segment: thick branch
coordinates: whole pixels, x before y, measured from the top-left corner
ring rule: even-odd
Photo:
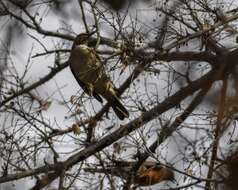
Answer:
[[[168,110],[177,105],[184,99],[198,90],[203,87],[215,80],[218,80],[217,75],[215,71],[211,71],[199,79],[192,82],[186,87],[182,88],[182,89],[166,99],[164,101],[148,111],[144,113],[139,117],[128,123],[122,126],[109,135],[108,135],[96,143],[89,146],[83,150],[69,157],[66,161],[62,162],[66,170],[70,168],[79,162],[85,160],[90,156],[110,145],[114,142],[127,135],[133,131],[144,125]],[[33,173],[28,173],[24,172],[19,174],[12,174],[11,176],[17,175],[21,177],[16,178],[18,179],[33,175]],[[13,180],[13,178],[8,176],[0,178],[0,183],[1,183]],[[41,170],[35,169],[34,175],[45,172]],[[57,168],[52,165],[51,168]],[[56,175],[55,179],[58,177]]]
[[[196,108],[202,101],[209,90],[211,86],[211,84],[207,84],[207,86],[200,91],[192,101],[189,105],[180,116],[175,119],[173,123],[169,126],[164,126],[158,138],[159,141],[155,140],[155,141],[149,148],[150,152],[155,152],[156,148],[170,136],[171,136],[174,131],[184,122],[187,118]],[[133,173],[137,173],[136,172],[144,161],[148,158],[150,154],[147,151],[142,154],[139,155],[139,159],[138,161],[133,167],[131,171],[136,171]],[[129,175],[129,178],[128,176],[127,181],[123,189],[126,190],[130,189],[131,181],[132,183],[134,175]]]

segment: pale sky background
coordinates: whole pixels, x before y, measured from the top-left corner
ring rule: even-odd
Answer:
[[[52,124],[56,128],[66,129],[71,126],[74,121],[64,119],[69,114],[68,111],[63,105],[59,104],[58,100],[62,100],[61,96],[57,91],[57,85],[61,88],[61,92],[68,101],[71,96],[77,94],[80,88],[70,71],[68,67],[58,74],[52,80],[37,88],[37,93],[39,93],[40,97],[48,97],[53,95],[54,100],[51,106],[44,116],[49,119]],[[37,53],[44,52],[44,49],[34,40],[28,34],[35,36],[42,42],[48,50],[53,49],[59,40],[58,38],[44,37],[31,30],[25,30],[22,38],[13,38],[13,41],[11,45],[11,54],[10,59],[15,64],[17,69],[20,73],[24,71],[24,67],[29,57],[30,51],[32,56]],[[156,151],[166,157],[166,161],[173,163],[175,168],[180,169],[187,167],[188,162],[181,160],[182,156],[178,152],[183,152],[189,157],[193,151],[193,147],[188,145],[185,139],[181,138],[181,134],[191,141],[201,138],[207,134],[198,134],[195,130],[191,130],[184,128],[179,133],[174,133],[173,137],[163,143],[163,145]],[[41,24],[42,28],[54,31],[62,27],[62,23],[64,22],[72,26],[72,30],[77,34],[84,31],[80,16],[79,6],[77,1],[73,0],[71,4],[67,5],[67,9],[63,17],[48,10],[43,6],[38,12],[44,14],[43,20]],[[47,73],[49,72],[49,66],[54,64],[55,54],[31,59],[31,68],[26,78],[29,83],[30,84],[38,80]],[[145,22],[148,26],[152,23],[160,23],[160,19],[156,13],[152,11],[153,5],[150,6],[140,3],[130,9],[129,15],[133,18],[137,17],[137,18],[143,26]],[[16,190],[20,187],[23,189],[27,189],[34,184],[30,179],[23,179],[15,182],[14,185],[12,183],[0,184],[0,190]],[[150,77],[140,76],[141,83],[145,82],[151,86],[150,93],[156,92],[156,90],[166,87],[167,82],[158,84],[154,82],[154,78]],[[72,142],[70,137],[67,137],[63,140],[67,143],[61,144],[55,144],[55,148],[61,152],[67,152],[79,146]],[[8,18],[0,20],[1,27],[0,32],[0,40],[3,40],[6,26],[12,21]],[[101,36],[110,37],[111,33],[110,28],[105,24],[101,24]],[[206,121],[196,119],[191,117],[186,123],[197,124],[198,126],[205,123]],[[204,138],[204,142],[198,142],[197,149],[198,154],[201,150],[199,148],[209,146],[209,142]],[[224,45],[232,48],[235,44],[235,38],[231,38],[229,42],[225,40]],[[50,151],[41,156],[49,162],[52,162],[52,155]],[[194,164],[194,166],[189,166],[194,172],[199,172],[199,165]],[[164,183],[143,189],[157,189],[162,186],[164,187]],[[88,114],[93,115],[94,112],[90,104],[87,107]],[[158,130],[158,121],[152,121],[154,131]],[[102,108],[100,104],[93,101],[94,108],[97,109]],[[175,112],[172,110],[167,112],[164,117],[168,117]],[[150,27],[143,27],[144,33],[150,32]],[[226,138],[224,137],[222,146],[226,149]],[[131,71],[134,66],[127,68],[125,75]],[[176,173],[177,180],[178,179],[185,184],[189,181],[187,180],[182,181]],[[166,77],[166,73],[161,72],[160,78]],[[139,138],[139,131],[134,133],[135,138]],[[152,142],[157,137],[155,133],[150,140]],[[123,156],[131,155],[131,152],[125,152]],[[203,110],[206,111],[206,107],[204,105],[199,111]],[[71,42],[67,42],[69,50],[71,47]],[[131,114],[130,118],[134,118],[137,114]],[[42,163],[39,162],[39,166],[43,164],[43,159],[39,159]],[[127,121],[119,121],[120,124],[127,123]],[[167,183],[173,187],[174,187],[174,183]],[[170,147],[167,149],[162,147],[166,146]],[[127,22],[131,21],[128,16]],[[140,90],[144,90],[142,85]],[[156,18],[155,22],[151,21]],[[66,157],[62,157],[63,161]],[[115,83],[118,87],[118,83],[114,82]],[[193,188],[196,190],[200,188]],[[119,81],[121,84],[123,81]],[[115,127],[112,131],[116,129]]]

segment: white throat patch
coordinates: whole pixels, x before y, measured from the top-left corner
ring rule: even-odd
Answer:
[[[89,49],[89,47],[87,45],[83,44],[82,44],[77,47],[80,47],[82,49]]]

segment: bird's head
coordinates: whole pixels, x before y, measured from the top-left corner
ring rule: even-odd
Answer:
[[[87,33],[81,33],[78,35],[76,37],[73,44],[72,48],[73,50],[75,46],[84,44],[87,45],[88,45],[89,40],[91,36],[96,32],[94,31],[95,32]]]

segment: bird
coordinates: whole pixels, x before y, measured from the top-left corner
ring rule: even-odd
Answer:
[[[169,168],[162,165],[156,162],[152,161],[145,161],[139,168],[136,173],[134,177],[133,183],[140,186],[150,186],[161,182],[167,180],[174,181],[174,175],[173,171]],[[95,173],[106,173],[115,176],[120,177],[123,179],[127,179],[129,173],[130,174],[132,170],[132,168],[135,163],[134,161],[130,162],[124,161],[119,161],[116,165],[106,166],[102,168],[84,168],[85,173],[86,172]]]
[[[117,91],[110,78],[107,74],[104,66],[99,55],[96,52],[93,47],[93,43],[91,43],[89,39],[92,34],[85,33],[81,33],[76,37],[72,46],[71,53],[69,59],[69,64],[71,71],[78,83],[84,91],[88,95],[93,97],[100,102],[103,103],[102,97],[107,100],[107,101],[114,111],[119,119],[122,120],[129,117],[129,113],[120,100],[119,96],[117,95]]]

